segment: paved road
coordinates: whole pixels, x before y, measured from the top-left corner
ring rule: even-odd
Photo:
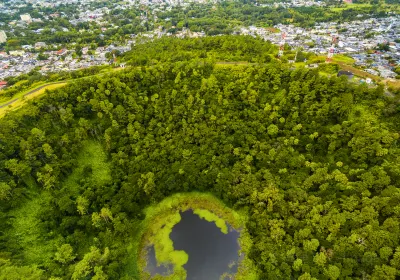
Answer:
[[[0,110],[1,109],[10,105],[19,99],[17,98],[15,99],[14,99],[0,106]]]
[[[126,69],[128,68],[122,68],[118,67],[120,68],[114,68],[113,71],[100,73],[93,75],[85,76],[80,78],[68,80],[57,82],[52,83],[43,85],[30,91],[23,95],[23,97],[25,97],[34,93],[42,89],[47,86],[52,85],[60,84],[69,82],[70,81],[74,81],[82,79],[89,78],[87,77],[101,76],[120,70]],[[0,105],[0,109],[1,109],[10,105],[20,99],[21,98],[17,98],[5,103],[7,104]]]
[[[32,90],[24,94],[23,97],[29,96],[30,95],[50,85],[53,85],[65,83],[65,81],[61,81],[59,82],[52,83],[50,84],[46,84]],[[18,100],[20,99],[18,98],[17,98],[10,101],[5,104],[1,105],[0,108],[1,109],[8,106],[12,104]]]

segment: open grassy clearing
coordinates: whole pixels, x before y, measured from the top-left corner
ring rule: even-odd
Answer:
[[[9,242],[15,243],[20,249],[21,253],[20,257],[28,263],[46,266],[46,264],[52,257],[59,241],[59,239],[55,238],[50,239],[42,235],[41,225],[41,221],[40,217],[42,212],[49,207],[51,197],[47,191],[44,191],[39,194],[38,192],[32,192],[23,204],[18,208],[13,209],[9,214],[11,227],[8,236],[12,236]]]
[[[0,90],[0,105],[1,105],[11,99],[21,96],[26,92],[39,86],[44,84],[44,82],[36,82],[29,86],[29,88],[21,91],[15,95],[11,98],[4,95],[5,90],[4,89]],[[10,87],[11,88],[15,88],[23,85],[26,83],[28,83],[28,80],[22,80],[20,81],[19,81]]]
[[[400,80],[386,80],[386,83],[388,87],[391,87],[395,89],[400,89]]]
[[[326,61],[326,55],[315,55],[317,56],[313,56],[305,63],[308,64],[321,63]]]
[[[344,3],[344,6],[340,7],[334,7],[330,9],[335,12],[339,12],[350,9],[359,9],[368,8],[372,7],[372,5],[368,3],[360,3],[362,4],[354,3]]]
[[[341,7],[333,7],[329,9],[332,11],[337,12],[341,12],[345,10],[353,9],[354,10],[358,10],[369,9],[373,7],[373,5],[369,3],[343,3]],[[379,6],[382,9],[388,11],[394,11],[398,9],[398,5],[392,4],[387,4],[383,2],[381,2]]]
[[[110,165],[107,159],[107,155],[104,151],[100,143],[93,141],[88,141],[83,144],[83,147],[77,159],[76,167],[73,171],[64,182],[62,186],[63,189],[67,190],[73,195],[78,195],[79,189],[79,181],[86,177],[85,172],[85,168],[91,168],[92,172],[92,177],[96,184],[99,185],[105,184],[111,181]]]
[[[15,86],[19,86],[29,81],[26,79],[24,80],[18,81],[18,82],[13,85]]]
[[[348,64],[352,64],[356,61],[354,59],[348,56],[342,54],[338,54],[333,57],[333,62],[339,62]]]
[[[298,68],[301,67],[305,67],[306,65],[306,63],[304,62],[296,62],[295,61],[294,66]]]
[[[76,166],[72,172],[61,185],[61,193],[68,193],[71,198],[77,200],[82,191],[81,182],[82,179],[91,179],[93,188],[101,186],[110,182],[111,180],[111,166],[107,160],[107,156],[101,144],[92,140],[88,141],[85,141],[76,161]],[[79,247],[79,252],[82,253],[89,251],[93,240],[93,235],[89,234],[84,238],[86,239],[85,246]],[[91,169],[91,174],[89,174],[85,171],[89,168]],[[78,204],[77,206],[77,212],[78,210]]]
[[[23,97],[26,94],[32,91],[39,89],[42,86],[47,84],[44,82],[38,82],[33,84],[29,87],[30,88],[21,91],[16,94],[10,98],[8,97],[2,96],[2,91],[0,91],[0,106],[1,106],[14,99]],[[22,82],[24,82],[25,81],[21,81],[14,85],[13,87]],[[48,83],[50,85],[54,83]]]
[[[29,195],[21,206],[10,211],[10,227],[8,235],[13,237],[10,241],[20,248],[22,253],[20,257],[24,259],[27,263],[38,264],[46,267],[48,261],[52,259],[56,250],[63,242],[63,238],[55,235],[50,232],[47,236],[43,236],[41,215],[45,210],[50,208],[51,198],[49,191],[42,190],[36,185],[32,179],[27,178],[26,182],[29,183]],[[83,144],[82,150],[78,156],[75,169],[67,178],[62,185],[72,196],[77,194],[79,186],[78,181],[85,177],[83,170],[89,164],[92,168],[92,176],[96,183],[101,184],[105,183],[111,180],[110,169],[105,152],[103,150],[101,144],[93,141],[88,141]]]
[[[382,81],[382,78],[363,71],[359,69],[342,62],[337,62],[340,68],[340,69],[352,72],[355,75],[364,78],[370,78],[376,82],[378,82]]]
[[[44,93],[46,89],[50,90],[58,88],[67,84],[67,82],[74,81],[87,78],[88,77],[98,76],[102,76],[108,73],[115,72],[125,69],[126,68],[117,67],[119,68],[104,69],[99,73],[91,76],[87,76],[80,78],[62,81],[47,83],[43,82],[39,82],[34,84],[28,89],[22,91],[16,94],[12,98],[6,97],[1,98],[1,90],[0,93],[0,107],[5,106],[2,108],[0,108],[0,117],[4,116],[3,108],[5,111],[9,110],[13,110],[22,106],[24,102],[33,98],[39,96]],[[23,82],[26,82],[26,80],[17,83],[16,85]],[[9,103],[11,104],[4,106]],[[35,92],[31,94],[31,92]]]
[[[279,29],[272,27],[267,27],[266,29],[270,32],[274,33],[278,33],[281,31]]]
[[[41,88],[39,88],[43,86],[36,87],[41,89],[36,90],[34,89],[29,91],[22,94],[18,94],[19,98],[15,101],[8,105],[1,108],[0,109],[0,118],[4,116],[8,111],[11,111],[17,109],[25,104],[27,101],[42,95],[42,94],[46,92],[46,90],[53,90],[64,86],[68,83],[61,83],[53,84],[53,83]],[[35,91],[35,92],[26,96],[23,95],[27,94],[33,91]]]

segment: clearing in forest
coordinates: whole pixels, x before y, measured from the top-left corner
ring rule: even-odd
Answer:
[[[56,248],[62,244],[62,237],[57,237],[51,232],[44,232],[41,216],[46,210],[51,209],[51,198],[50,191],[42,190],[35,183],[31,182],[29,188],[29,194],[24,203],[19,207],[14,209],[9,213],[10,221],[10,227],[6,236],[12,236],[9,241],[13,243],[13,246],[18,247],[21,252],[20,257],[24,259],[26,263],[46,266],[46,262],[51,259],[54,255]],[[100,143],[93,141],[88,141],[83,144],[83,148],[78,156],[75,169],[73,171],[62,184],[62,189],[67,190],[71,197],[77,196],[79,191],[79,181],[88,175],[83,172],[89,165],[92,170],[91,178],[98,184],[103,184],[111,180],[110,166],[107,162],[107,156]]]

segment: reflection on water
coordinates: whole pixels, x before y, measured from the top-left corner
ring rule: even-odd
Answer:
[[[151,276],[155,276],[156,274],[165,276],[169,275],[172,271],[173,269],[172,265],[159,265],[158,267],[155,255],[155,251],[154,246],[150,246],[148,250],[148,254],[147,267],[146,266],[147,271],[151,273]]]
[[[187,272],[187,280],[219,280],[221,276],[229,274],[232,275],[237,272],[237,264],[239,260],[238,253],[239,249],[238,238],[240,233],[230,228],[228,234],[224,234],[213,222],[208,222],[202,219],[191,211],[186,211],[181,214],[182,218],[180,222],[174,226],[170,237],[173,242],[175,250],[183,250],[189,255],[189,260],[184,266]],[[157,268],[153,246],[149,252],[148,269],[152,276],[156,274],[164,275],[168,275],[168,267],[162,266]],[[222,279],[230,279],[228,275]]]

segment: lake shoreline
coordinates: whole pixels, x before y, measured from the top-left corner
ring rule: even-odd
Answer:
[[[241,260],[239,263],[237,272],[234,279],[257,279],[256,269],[251,260],[247,257],[251,244],[249,236],[245,226],[247,220],[247,216],[244,210],[236,211],[228,207],[220,200],[211,194],[205,193],[192,192],[190,193],[181,193],[175,194],[163,200],[159,203],[152,205],[145,209],[146,217],[141,224],[141,229],[136,237],[136,241],[130,247],[133,252],[133,257],[136,257],[138,274],[140,275],[140,279],[151,279],[150,273],[146,271],[148,256],[148,248],[154,246],[157,257],[157,261],[161,260],[164,263],[174,265],[173,274],[156,279],[186,279],[186,272],[182,267],[187,261],[187,254],[183,251],[174,251],[172,240],[169,239],[169,235],[173,228],[180,220],[180,213],[190,210],[195,211],[207,210],[221,219],[230,227],[239,232],[240,236],[238,240],[240,250],[238,256]]]

